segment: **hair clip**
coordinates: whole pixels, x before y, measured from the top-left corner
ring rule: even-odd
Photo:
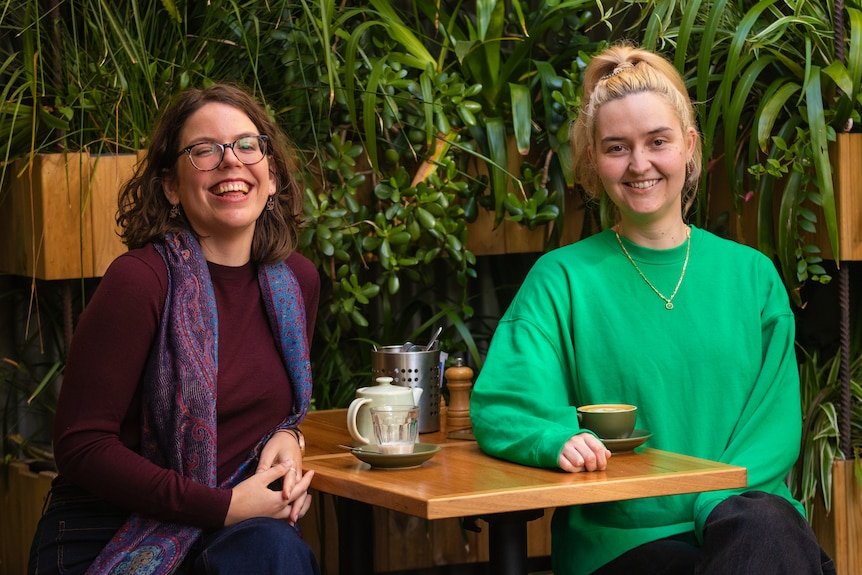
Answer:
[[[634,68],[637,62],[631,62],[627,61],[619,64],[613,69],[613,71],[601,77],[601,80],[605,80],[615,76],[627,70]]]

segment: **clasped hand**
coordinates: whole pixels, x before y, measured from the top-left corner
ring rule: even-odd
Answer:
[[[284,433],[275,433],[263,448],[258,466],[254,475],[243,481],[233,488],[231,501],[225,522],[225,526],[254,517],[269,517],[287,520],[292,526],[306,514],[311,504],[311,497],[308,491],[314,472],[302,473],[302,460],[298,445],[292,435]],[[269,486],[280,481],[281,485],[280,489],[274,490]]]
[[[594,471],[602,471],[606,469],[611,453],[600,440],[590,433],[580,433],[570,438],[564,445],[558,460],[560,468],[569,472]]]

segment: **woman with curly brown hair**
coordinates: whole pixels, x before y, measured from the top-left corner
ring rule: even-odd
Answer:
[[[54,447],[59,473],[31,549],[30,573],[319,573],[317,561],[297,530],[297,521],[309,510],[311,472],[302,473],[303,437],[298,427],[309,407],[312,383],[308,349],[319,299],[319,275],[311,262],[296,252],[301,201],[290,141],[258,102],[241,87],[220,84],[184,91],[157,121],[146,158],[120,193],[118,222],[130,251],[113,261],[80,319],[71,346],[55,420]]]

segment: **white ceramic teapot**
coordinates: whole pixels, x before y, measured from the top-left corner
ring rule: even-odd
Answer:
[[[393,378],[389,377],[377,377],[377,385],[357,389],[355,398],[348,407],[347,418],[347,428],[356,445],[367,445],[372,443],[374,437],[370,411],[371,407],[387,405],[418,405],[423,389],[419,387],[407,387],[392,384]]]

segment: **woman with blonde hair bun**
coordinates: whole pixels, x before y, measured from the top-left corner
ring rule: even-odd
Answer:
[[[686,222],[701,173],[702,153],[695,112],[681,76],[663,56],[630,46],[614,46],[593,58],[587,67],[581,107],[571,132],[575,178],[590,197],[607,202],[614,210],[614,225],[590,237],[543,255],[533,267],[497,328],[471,397],[471,414],[475,436],[486,453],[526,465],[589,473],[614,467],[613,443],[578,425],[577,405],[620,403],[637,405],[636,430],[649,447],[746,467],[749,476],[747,488],[558,508],[552,523],[552,562],[555,575],[721,574],[835,574],[833,561],[823,552],[784,480],[799,455],[801,432],[800,388],[794,348],[795,324],[788,296],[772,261],[755,249],[719,237]]]

